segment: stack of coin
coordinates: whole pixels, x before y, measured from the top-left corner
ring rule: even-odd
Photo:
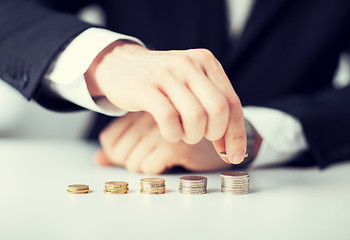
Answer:
[[[164,194],[166,190],[165,184],[165,180],[161,178],[145,178],[141,179],[141,188],[140,192],[144,194]]]
[[[221,173],[221,191],[222,193],[233,194],[237,195],[246,194],[249,192],[249,188],[250,180],[248,173],[244,172],[234,171],[228,171],[230,172],[225,172]]]
[[[80,184],[76,184],[72,185],[69,185],[67,189],[67,193],[74,194],[85,194],[89,192],[89,187],[88,185]]]
[[[203,176],[182,176],[181,178],[180,176],[179,191],[180,193],[187,194],[203,194],[207,193],[207,178]]]
[[[104,193],[111,194],[124,194],[128,192],[129,188],[128,189],[128,184],[127,182],[117,181],[109,181],[111,182],[106,182],[105,185]]]

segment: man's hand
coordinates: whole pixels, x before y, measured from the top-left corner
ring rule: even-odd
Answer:
[[[174,143],[165,140],[160,134],[159,129],[152,116],[144,112],[130,113],[123,117],[112,122],[100,135],[100,140],[102,145],[102,149],[96,155],[97,162],[102,165],[118,165],[123,166],[131,171],[140,172],[151,174],[159,174],[175,166],[182,166],[187,169],[193,171],[209,171],[228,168],[232,165],[222,161],[209,141],[204,139],[195,145],[189,145],[181,141]]]
[[[225,161],[237,164],[243,161],[246,150],[246,138],[242,108],[240,101],[234,90],[221,65],[209,50],[197,49],[181,51],[151,51],[139,45],[128,42],[118,41],[110,45],[99,54],[85,74],[86,79],[90,93],[94,96],[104,96],[116,106],[123,110],[130,111],[145,111],[150,113],[158,125],[162,136],[173,143],[182,140],[189,144],[198,143],[204,137],[213,142],[217,152],[226,151],[228,158],[222,157]]]

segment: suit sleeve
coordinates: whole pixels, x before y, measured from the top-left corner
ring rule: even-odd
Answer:
[[[330,88],[313,95],[293,96],[275,101],[266,105],[266,107],[274,108],[290,114],[299,120],[301,124],[307,141],[309,146],[309,152],[300,159],[303,161],[302,165],[309,163],[317,163],[322,169],[333,163],[350,159],[350,86],[339,89]]]
[[[52,1],[53,5],[48,1],[20,0],[0,0],[0,78],[18,90],[26,99],[43,99],[40,82],[47,70],[51,62],[66,44],[76,36],[92,25],[79,21],[72,13],[79,7],[83,6],[84,2],[79,0],[79,6],[76,3],[65,12],[62,4],[53,3],[61,1]],[[68,2],[66,6],[70,6]]]

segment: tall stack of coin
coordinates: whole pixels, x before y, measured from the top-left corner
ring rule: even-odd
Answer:
[[[229,172],[225,172],[221,173],[221,191],[222,193],[239,195],[243,194],[247,194],[249,192],[250,178],[248,174],[249,173],[244,172],[234,171],[227,171]]]
[[[179,192],[185,194],[203,194],[207,193],[207,178],[203,176],[182,176],[181,178],[180,176],[179,188]]]
[[[67,189],[67,193],[74,194],[85,194],[89,192],[89,187],[88,185],[80,184],[72,184],[74,185],[69,185]]]
[[[105,187],[104,192],[108,194],[124,194],[128,192],[129,188],[128,189],[128,184],[127,182],[117,181],[110,181],[105,183]]]
[[[141,188],[140,192],[144,194],[164,194],[166,190],[165,184],[165,180],[161,178],[145,178],[141,179]]]

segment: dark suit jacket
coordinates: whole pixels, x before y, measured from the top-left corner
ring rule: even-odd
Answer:
[[[350,0],[257,0],[245,30],[238,41],[231,41],[229,37],[225,9],[225,2],[221,0],[179,0],[175,1],[153,0],[100,0],[99,3],[106,12],[108,29],[138,37],[151,48],[160,49],[184,49],[201,47],[210,49],[222,63],[243,105],[264,106],[281,110],[296,117],[302,124],[310,149],[306,164],[316,163],[322,168],[332,163],[350,158],[350,86],[336,91],[331,83],[341,52],[347,51],[350,41]],[[41,1],[29,0],[0,0],[0,77],[18,90],[28,99],[34,99],[48,108],[59,110],[69,110],[77,107],[60,99],[56,99],[42,88],[40,82],[52,60],[71,39],[91,26],[76,19],[72,14],[85,5],[94,1],[82,0]],[[91,136],[96,136],[97,132],[111,119],[102,116],[98,116]]]

